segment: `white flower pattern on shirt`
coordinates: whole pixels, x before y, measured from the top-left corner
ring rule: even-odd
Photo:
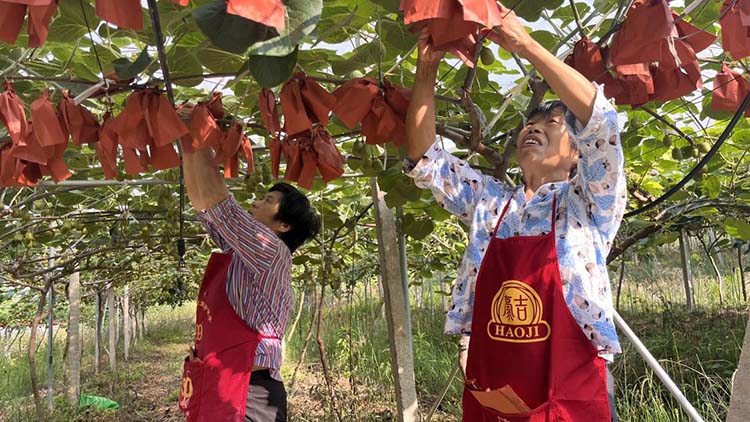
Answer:
[[[558,195],[558,207],[556,219],[557,251],[565,299],[569,309],[585,335],[595,344],[603,355],[622,352],[613,321],[614,310],[606,259],[621,221],[626,204],[626,185],[623,154],[619,135],[616,110],[606,99],[599,87],[592,116],[585,128],[569,111],[566,120],[568,129],[579,148],[578,173],[569,181],[549,183],[541,186],[530,200],[526,202],[523,186],[513,189],[494,178],[475,171],[468,164],[442,148],[439,142],[434,143],[412,170],[407,162],[406,169],[419,188],[431,189],[436,200],[442,207],[459,217],[469,228],[469,241],[452,294],[452,305],[446,316],[445,330],[446,334],[470,334],[475,285],[481,262],[502,209],[511,200],[507,213],[498,229],[498,238],[539,235],[549,232],[553,196]]]

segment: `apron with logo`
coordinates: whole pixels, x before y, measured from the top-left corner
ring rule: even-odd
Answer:
[[[197,306],[195,332],[195,361],[186,358],[184,364],[182,382],[179,398],[179,407],[189,422],[206,421],[225,421],[244,422],[249,384],[256,348],[262,338],[275,338],[264,336],[253,330],[238,316],[227,299],[226,288],[227,275],[232,256],[232,253],[212,253],[200,288]]]
[[[552,205],[551,231],[537,236],[520,236],[503,239],[496,238],[497,230],[511,203],[506,205],[495,228],[477,278],[463,401],[463,421],[610,421],[610,414],[606,386],[606,368],[595,347],[578,326],[564,300],[557,256],[555,231],[556,197]]]

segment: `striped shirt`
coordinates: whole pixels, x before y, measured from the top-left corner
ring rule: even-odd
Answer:
[[[278,339],[261,339],[252,365],[270,368],[271,376],[281,382],[280,370],[282,362],[281,341],[288,325],[292,303],[291,270],[291,252],[278,236],[266,226],[256,220],[231,196],[207,210],[197,213],[212,240],[225,252],[233,252],[226,285],[227,297],[235,312],[253,329],[266,336],[276,337]]]

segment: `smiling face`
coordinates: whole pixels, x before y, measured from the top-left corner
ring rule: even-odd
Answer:
[[[275,218],[278,212],[281,201],[283,197],[283,193],[278,191],[273,191],[265,193],[264,197],[252,202],[249,213],[258,221],[265,225],[278,234],[288,231],[291,227],[287,224],[280,221]]]
[[[545,176],[545,180],[558,175],[567,175],[577,162],[578,151],[572,144],[565,122],[565,109],[561,106],[557,106],[546,112],[532,114],[519,135],[517,143],[518,158],[520,166],[525,176]]]

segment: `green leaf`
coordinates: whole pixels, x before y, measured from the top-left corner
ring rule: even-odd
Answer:
[[[400,0],[372,0],[372,3],[379,5],[384,8],[387,12],[400,13]]]
[[[400,54],[404,54],[416,44],[418,40],[418,34],[411,31],[405,26],[399,22],[388,19],[382,19],[380,24],[381,28],[382,38],[385,44],[400,51]]]
[[[724,220],[724,228],[727,233],[728,234],[735,238],[743,240],[750,240],[750,224],[746,222],[731,217]]]
[[[264,87],[274,87],[288,80],[291,76],[297,63],[298,51],[296,47],[288,56],[280,57],[257,55],[251,55],[246,64],[251,74],[260,85]]]
[[[200,63],[206,68],[212,72],[219,73],[234,73],[240,70],[244,63],[244,56],[233,54],[214,47],[210,45],[204,45],[197,49],[196,56]]]
[[[403,216],[402,227],[404,234],[410,236],[416,240],[421,240],[427,237],[434,229],[434,224],[432,220],[428,218],[423,218],[417,219],[411,214],[406,214]]]
[[[553,10],[561,6],[564,0],[538,0],[534,1],[514,0],[501,0],[501,3],[507,7],[513,9],[517,15],[527,21],[531,22],[539,19],[543,10]]]
[[[130,62],[127,58],[119,58],[112,62],[118,79],[123,80],[127,80],[135,77],[140,73],[145,70],[152,60],[148,53],[148,48],[144,48],[134,62]]]
[[[544,30],[537,30],[530,33],[531,37],[535,39],[538,42],[544,47],[549,50],[553,49],[557,43],[555,35],[548,31]]]
[[[88,33],[88,29],[78,1],[63,1],[58,5],[59,15],[50,23],[48,41],[74,42]],[[100,21],[96,15],[94,9],[89,2],[82,2],[89,24],[94,32]]]
[[[712,176],[706,178],[700,183],[704,193],[708,196],[713,199],[718,198],[721,192],[721,182],[719,176]]]
[[[253,55],[286,56],[290,54],[305,37],[313,32],[319,21],[323,6],[322,0],[284,0],[286,23],[285,30],[275,37],[255,44],[248,50],[248,54]]]
[[[400,193],[396,191],[386,193],[384,197],[384,201],[389,208],[394,208],[400,206],[402,206],[408,202]]]
[[[721,2],[704,2],[701,6],[695,9],[690,15],[692,18],[692,24],[710,32],[714,32],[712,30],[713,24],[719,20],[721,6]],[[686,3],[693,3],[698,0],[694,0]],[[687,7],[690,4],[686,4]]]
[[[196,75],[200,75],[204,72],[201,64],[195,56],[195,50],[182,47],[175,47],[169,51],[167,55],[170,71],[170,75],[173,79]],[[204,80],[200,77],[186,79],[178,79],[173,82],[181,86],[189,87],[198,85]]]
[[[331,67],[334,74],[341,75],[345,75],[355,70],[360,70],[365,68],[378,62],[380,52],[383,50],[383,44],[377,39],[369,43],[362,45],[354,50],[348,57],[341,60],[331,60]]]
[[[750,147],[750,129],[740,129],[742,130],[737,130],[732,134],[731,138],[734,143],[740,146],[746,147]]]
[[[251,46],[256,43],[267,39],[276,34],[273,29],[259,23],[228,13],[225,0],[217,0],[193,11],[193,16],[199,28],[211,41],[215,45],[221,49],[233,53],[242,54]]]

